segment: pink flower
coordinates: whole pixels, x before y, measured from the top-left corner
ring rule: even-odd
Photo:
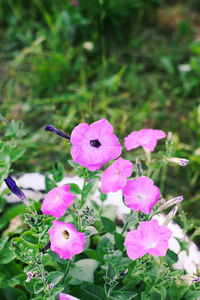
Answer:
[[[50,228],[49,232],[51,245],[50,247],[52,251],[57,253],[62,259],[72,259],[73,255],[81,253],[84,249],[84,245],[86,241],[85,234],[77,231],[74,226],[74,225],[70,223],[68,224],[61,221],[53,221],[53,226],[55,227]]]
[[[157,144],[157,140],[165,138],[166,136],[165,132],[161,130],[147,129],[140,129],[142,130],[132,132],[126,137],[125,138],[125,146],[128,151],[136,148],[140,146],[141,146],[148,149],[152,152],[153,152]]]
[[[57,187],[49,191],[46,196],[42,204],[41,211],[45,214],[54,216],[55,218],[59,218],[63,216],[66,210],[66,208],[72,204],[75,198],[75,195],[71,194],[69,191],[70,185],[62,185],[64,186]]]
[[[152,219],[154,220],[141,222],[137,230],[131,230],[126,236],[124,244],[127,248],[127,254],[130,259],[134,260],[143,256],[147,253],[156,256],[165,256],[166,252],[168,248],[168,240],[172,237],[172,232],[165,226],[159,226],[157,220]]]
[[[71,5],[75,7],[79,5],[79,1],[77,0],[72,0],[71,3]]]
[[[151,208],[158,202],[160,196],[160,192],[158,187],[154,185],[154,182],[149,178],[145,176],[140,176],[142,177],[139,177],[135,180],[129,180],[127,184],[124,188],[123,190],[123,194],[125,198],[125,203],[128,207],[134,211],[139,211],[139,210],[145,214],[149,214],[151,212]]]
[[[90,125],[82,123],[75,127],[72,132],[70,140],[72,144],[71,153],[73,160],[83,166],[87,168],[91,171],[98,170],[100,169],[102,165],[113,159],[115,159],[120,155],[122,151],[122,147],[119,142],[117,136],[113,132],[113,128],[111,124],[105,119],[100,120],[95,122]]]
[[[68,294],[66,294],[60,293],[59,296],[59,300],[81,300]]]
[[[101,189],[103,193],[114,192],[116,192],[124,187],[127,183],[127,177],[130,177],[132,173],[133,165],[129,160],[125,160],[120,157],[119,159],[118,159],[110,166],[105,170],[101,178]]]

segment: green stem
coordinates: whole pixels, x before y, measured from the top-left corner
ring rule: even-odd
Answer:
[[[80,208],[81,209],[84,204],[85,200],[84,194],[84,190],[87,182],[87,173],[84,179],[84,182],[82,191],[81,195]]]
[[[122,230],[121,234],[122,236],[127,229],[129,222],[127,221],[124,226]],[[132,210],[130,213],[130,217],[133,213],[133,212]]]
[[[164,186],[166,181],[168,168],[167,162],[165,162],[163,167],[161,179],[160,188],[162,194],[164,190]]]
[[[68,260],[65,272],[63,279],[63,283],[64,285],[67,279],[68,274],[71,266],[72,260]]]

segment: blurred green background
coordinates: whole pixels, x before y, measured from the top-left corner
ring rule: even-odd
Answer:
[[[8,122],[12,120],[22,120],[24,124],[24,136],[19,136],[21,145],[27,148],[26,152],[13,166],[15,173],[24,173],[32,171],[48,171],[56,161],[63,162],[68,173],[67,157],[69,159],[69,148],[65,141],[52,134],[44,132],[44,126],[51,124],[70,135],[73,128],[81,122],[90,123],[104,117],[112,123],[121,142],[131,131],[143,128],[153,128],[173,132],[175,140],[175,156],[187,158],[191,161],[186,168],[175,166],[169,169],[169,178],[166,184],[166,193],[174,196],[184,194],[184,204],[190,219],[192,214],[196,224],[200,224],[199,216],[200,204],[200,83],[200,5],[197,0],[184,1],[138,0],[56,0],[52,1],[42,0],[0,0],[0,93],[0,113]],[[0,132],[2,137],[6,129],[5,122],[0,123]]]

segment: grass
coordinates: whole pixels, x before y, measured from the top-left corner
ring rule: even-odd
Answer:
[[[52,135],[44,132],[43,127],[50,123],[68,134],[80,122],[89,122],[105,117],[112,123],[121,141],[133,130],[137,130],[145,127],[161,129],[167,132],[172,131],[175,137],[176,156],[189,158],[190,163],[184,170],[180,167],[170,168],[171,181],[166,183],[168,193],[174,195],[185,194],[185,208],[199,224],[198,213],[200,206],[199,180],[200,176],[200,150],[199,146],[200,104],[199,98],[200,86],[200,44],[197,40],[199,27],[198,21],[199,13],[198,3],[193,0],[182,5],[180,1],[165,3],[158,0],[150,0],[142,4],[139,0],[79,1],[79,6],[73,7],[70,1],[45,1],[35,0],[28,3],[24,1],[0,0],[1,9],[0,20],[1,26],[0,37],[2,42],[0,46],[0,58],[1,114],[8,120],[23,120],[27,137],[22,141],[27,148],[26,154],[14,165],[15,172],[46,171],[58,160],[64,164],[68,173],[67,159],[70,154],[65,142]],[[87,50],[84,43],[89,41],[93,49]],[[5,129],[3,122],[0,127],[2,134]],[[187,72],[181,66],[187,64]]]

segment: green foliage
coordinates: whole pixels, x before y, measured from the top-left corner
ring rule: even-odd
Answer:
[[[9,190],[2,191],[0,197],[0,227],[2,234],[0,241],[0,299],[54,299],[63,289],[63,280],[69,285],[69,292],[75,287],[77,296],[82,299],[162,299],[198,299],[199,295],[199,287],[192,286],[186,287],[178,271],[169,272],[169,268],[177,261],[177,255],[168,249],[162,267],[156,265],[148,256],[143,258],[139,264],[124,257],[124,235],[120,233],[114,222],[116,207],[103,204],[107,196],[100,191],[101,204],[96,203],[93,195],[100,174],[88,172],[81,166],[70,160],[70,144],[54,135],[43,130],[44,125],[52,124],[70,135],[73,128],[81,122],[90,123],[105,116],[113,124],[121,142],[131,131],[145,127],[161,129],[174,132],[172,144],[166,151],[158,144],[160,151],[148,166],[148,174],[142,170],[144,175],[152,175],[154,180],[160,183],[164,197],[179,194],[184,194],[185,199],[182,205],[187,210],[189,219],[185,213],[180,214],[179,222],[184,228],[184,233],[189,233],[199,241],[199,203],[200,153],[199,143],[200,107],[199,97],[200,55],[200,43],[195,39],[198,28],[196,22],[199,12],[199,4],[194,0],[178,5],[157,0],[142,1],[134,0],[101,0],[85,1],[79,0],[79,5],[75,7],[68,1],[6,1],[0,0],[1,43],[0,48],[1,73],[0,84],[1,89],[0,142],[0,186],[10,172],[47,171],[45,181],[47,192],[56,186],[63,178],[65,172],[75,172],[86,180],[82,191],[76,184],[70,184],[70,191],[81,198],[81,208],[87,198],[91,200],[91,204],[95,211],[94,226],[74,208],[74,223],[86,232],[87,238],[87,246],[83,253],[72,264],[70,271],[66,272],[68,263],[52,251],[40,252],[48,241],[48,230],[54,219],[39,215],[41,203],[33,203],[34,214],[26,209],[24,204],[6,205],[5,196]],[[126,232],[127,228],[135,229],[146,216],[134,213],[125,217],[125,225],[121,233]],[[183,172],[179,166],[172,166],[167,163],[167,158],[171,156],[188,158],[190,162]],[[127,158],[134,161],[138,155],[141,159],[141,168],[147,165],[141,149],[137,149],[134,153],[126,153]],[[9,228],[11,222],[23,214],[25,223],[14,229]],[[27,282],[25,272],[36,271],[36,277]],[[180,241],[181,249],[187,249],[188,245]],[[122,278],[119,273],[127,269],[128,273]],[[49,287],[51,281],[56,285],[51,291]],[[138,172],[134,163],[135,175]]]

